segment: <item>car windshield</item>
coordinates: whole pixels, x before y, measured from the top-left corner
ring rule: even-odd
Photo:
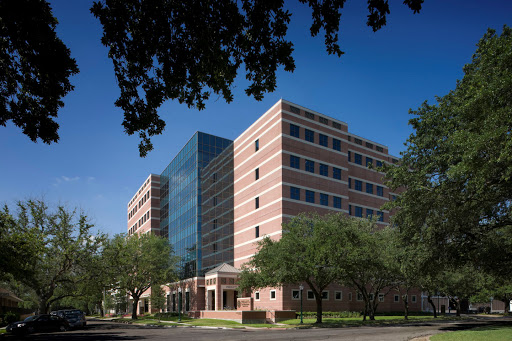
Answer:
[[[68,318],[78,318],[79,316],[80,315],[74,312],[68,312],[70,313],[65,313],[65,317]]]
[[[35,319],[36,319],[37,315],[33,315],[35,316],[30,316],[25,319],[24,321],[26,322],[31,321]]]

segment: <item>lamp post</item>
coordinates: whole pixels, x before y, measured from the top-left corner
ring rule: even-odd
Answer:
[[[302,284],[301,283],[299,287],[300,291],[300,324],[303,324],[303,290],[304,288]]]
[[[178,287],[178,311],[179,315],[178,322],[181,322],[181,297],[182,299],[181,294],[181,287]]]

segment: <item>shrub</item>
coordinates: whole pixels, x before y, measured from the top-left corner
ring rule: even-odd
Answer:
[[[167,320],[171,320],[176,317],[178,317],[178,313],[176,312],[166,312],[164,313],[156,313],[154,316],[154,317],[164,321]]]
[[[20,315],[16,313],[9,311],[5,313],[3,317],[3,321],[5,324],[9,324],[20,320]]]
[[[348,311],[332,312],[327,311],[326,313],[325,310],[322,314],[323,319],[324,318],[356,318],[361,316],[361,312]],[[303,312],[303,318],[316,318],[316,312]]]

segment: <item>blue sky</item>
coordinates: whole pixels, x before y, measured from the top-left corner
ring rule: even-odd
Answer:
[[[375,34],[366,24],[367,11],[364,1],[348,0],[341,16],[340,44],[345,54],[340,58],[326,54],[322,35],[312,39],[308,33],[311,20],[308,7],[289,1],[293,15],[289,30],[289,38],[294,43],[295,73],[279,71],[276,90],[259,102],[247,97],[243,91],[247,84],[242,69],[235,85],[235,100],[229,104],[213,95],[202,112],[173,102],[164,103],[159,112],[167,123],[164,135],[153,138],[154,150],[144,160],[138,156],[138,136],[126,136],[122,127],[123,113],[113,105],[119,94],[111,62],[107,57],[107,50],[100,42],[102,32],[99,22],[88,12],[93,1],[79,0],[49,1],[59,22],[57,33],[69,48],[80,69],[80,73],[71,79],[76,89],[64,99],[65,107],[59,111],[60,142],[49,146],[41,142],[33,143],[12,124],[0,128],[0,147],[2,151],[0,173],[0,203],[12,205],[18,200],[43,197],[52,204],[62,204],[83,209],[99,229],[112,235],[126,231],[127,221],[126,205],[149,173],[160,173],[196,130],[202,131],[231,139],[235,138],[278,100],[283,98],[348,123],[350,132],[389,146],[390,154],[398,155],[404,148],[403,144],[412,131],[408,125],[408,110],[418,108],[425,99],[433,102],[436,95],[445,95],[463,75],[462,66],[470,62],[478,41],[489,26],[500,32],[504,24],[512,25],[512,1],[426,0],[420,14],[414,14],[400,1],[390,1],[391,12],[386,26]]]

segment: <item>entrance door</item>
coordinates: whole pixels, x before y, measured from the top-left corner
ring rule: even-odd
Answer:
[[[223,309],[226,309],[227,307],[227,292],[225,291],[223,291],[223,299],[222,303],[223,305]]]

